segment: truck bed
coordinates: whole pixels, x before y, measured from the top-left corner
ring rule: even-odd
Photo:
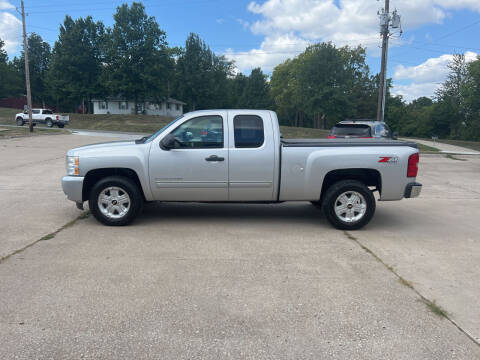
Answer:
[[[371,147],[405,146],[414,148],[418,148],[417,143],[409,141],[394,140],[386,139],[363,139],[359,138],[357,139],[353,138],[351,139],[281,139],[281,143],[283,147],[357,147],[361,146],[362,147],[366,146]]]

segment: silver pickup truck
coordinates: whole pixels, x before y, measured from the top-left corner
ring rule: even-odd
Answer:
[[[110,142],[79,147],[68,151],[66,162],[68,176],[62,178],[63,190],[69,199],[76,202],[79,208],[83,210],[83,202],[88,201],[91,212],[99,221],[107,225],[127,225],[141,212],[144,201],[221,202],[277,203],[287,201],[309,201],[323,210],[326,217],[335,228],[352,230],[361,228],[370,221],[375,211],[374,191],[378,191],[381,201],[418,197],[422,185],[416,182],[419,158],[417,144],[410,142],[370,139],[282,139],[276,112],[264,110],[208,110],[188,113],[176,119],[153,135],[134,141]]]

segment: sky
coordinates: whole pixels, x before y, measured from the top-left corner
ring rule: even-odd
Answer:
[[[181,47],[190,32],[198,33],[216,53],[235,61],[238,72],[249,74],[252,68],[259,67],[268,74],[280,63],[301,53],[308,45],[323,41],[332,41],[337,47],[362,45],[367,48],[367,62],[373,74],[379,71],[381,39],[379,33],[379,21],[377,13],[384,5],[384,0],[263,0],[249,1],[237,0],[144,0],[148,16],[154,16],[162,29],[166,32],[169,45]],[[475,60],[480,50],[480,0],[390,0],[390,10],[397,9],[402,19],[402,36],[396,31],[391,35],[388,62],[388,76],[393,79],[393,93],[409,101],[422,96],[432,96],[448,74],[447,66],[454,53],[464,53],[468,62]],[[112,16],[117,6],[128,1],[102,0],[25,0],[27,33],[35,32],[53,46],[58,35],[59,26],[67,14],[75,18],[91,15],[94,19],[103,21],[109,27],[113,22]],[[6,44],[7,53],[12,58],[21,52],[21,18],[16,8],[20,7],[20,0],[0,0],[0,37]]]

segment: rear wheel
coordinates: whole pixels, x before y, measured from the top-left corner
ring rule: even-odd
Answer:
[[[22,126],[24,125],[24,121],[23,118],[19,117],[16,119],[16,122],[17,126]]]
[[[342,230],[356,230],[361,228],[367,224],[373,216],[376,208],[375,199],[371,190],[362,182],[355,180],[344,180],[331,185],[326,192],[322,204],[323,211],[326,217],[333,226]]]
[[[127,225],[132,222],[141,211],[143,207],[143,197],[137,185],[131,180],[125,177],[115,176],[111,176],[100,180],[94,185],[90,193],[89,200],[89,206],[92,213],[96,219],[106,225],[115,226]]]
[[[57,123],[58,128],[64,128],[64,124],[62,123]]]
[[[45,122],[48,128],[49,126],[49,128],[53,127],[53,123],[52,119],[48,118],[45,120]]]

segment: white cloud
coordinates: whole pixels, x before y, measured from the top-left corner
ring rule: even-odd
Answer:
[[[279,36],[266,37],[262,43],[259,49],[254,49],[243,52],[235,52],[231,49],[227,49],[225,56],[230,59],[235,60],[237,68],[241,71],[246,71],[256,67],[261,67],[264,71],[268,72],[272,71],[275,66],[287,58],[300,53],[308,46],[308,42],[290,33]]]
[[[237,61],[240,70],[246,70],[245,65],[254,66],[261,66],[266,63],[275,65],[286,58],[295,56],[300,47],[296,47],[290,54],[282,56],[272,51],[264,56],[259,56],[259,52],[264,52],[270,43],[278,43],[287,37],[297,39],[299,44],[306,44],[321,41],[331,41],[339,46],[349,45],[354,46],[361,44],[376,53],[379,42],[379,23],[377,12],[381,6],[381,2],[370,0],[268,0],[264,2],[251,1],[248,7],[248,11],[261,17],[248,25],[253,34],[266,36],[260,48],[249,50],[250,58],[246,59],[246,55],[235,56],[235,51],[231,49],[226,55]],[[402,16],[402,28],[407,30],[431,23],[441,23],[448,15],[448,9],[468,9],[480,12],[480,0],[396,0],[395,4]],[[400,42],[392,42],[392,46],[399,46]]]
[[[243,19],[239,18],[236,19],[236,20],[241,26],[242,24],[243,29],[245,30],[249,28],[250,24],[249,22]]]
[[[0,0],[0,10],[10,10],[15,9],[15,7],[7,1],[3,0]]]
[[[225,19],[223,18],[217,18],[216,21],[218,24],[223,24],[225,21]]]
[[[425,96],[431,98],[434,96],[435,92],[439,87],[441,83],[431,82],[425,83],[413,83],[406,85],[395,85],[392,90],[393,95],[402,95],[403,99],[409,102],[417,98]]]
[[[449,72],[448,65],[453,58],[453,54],[445,54],[438,57],[429,59],[419,65],[406,67],[402,65],[398,65],[395,69],[393,77],[394,81],[394,85],[392,92],[397,95],[402,95],[406,101],[410,101],[421,96],[432,97],[441,84],[444,82]],[[477,59],[478,54],[473,52],[465,52],[465,58],[467,62],[473,61]],[[410,84],[396,84],[400,81],[411,81]]]
[[[15,16],[8,12],[0,12],[0,37],[5,43],[5,49],[7,53],[12,54],[18,51],[21,40],[21,21],[16,18]]]

